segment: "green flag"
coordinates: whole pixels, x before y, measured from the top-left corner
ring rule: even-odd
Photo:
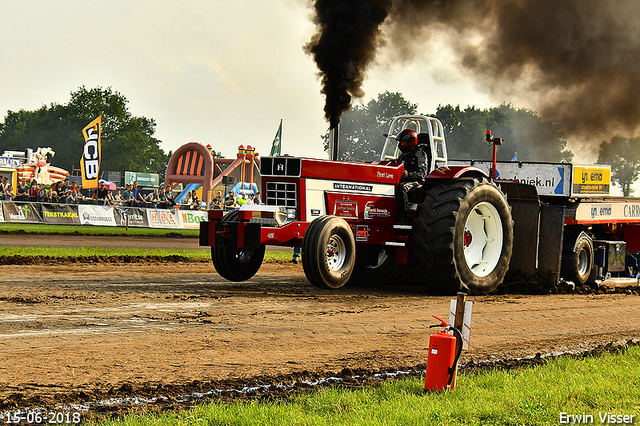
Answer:
[[[273,141],[270,156],[278,156],[281,154],[281,150],[282,128],[282,118],[277,132]]]

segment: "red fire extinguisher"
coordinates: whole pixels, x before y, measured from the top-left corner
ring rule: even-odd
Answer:
[[[439,325],[433,325],[430,327],[444,327],[443,331],[430,335],[425,382],[425,391],[444,391],[453,389],[452,383],[454,378],[457,364],[459,358],[462,350],[462,336],[459,330],[451,326],[437,316],[433,316],[442,323]],[[446,332],[451,329],[455,335],[455,337]],[[459,341],[458,349],[456,352],[456,342]]]

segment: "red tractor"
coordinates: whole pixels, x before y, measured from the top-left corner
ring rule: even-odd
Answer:
[[[415,275],[430,292],[441,294],[463,290],[476,294],[485,294],[493,291],[501,284],[510,265],[514,242],[514,229],[510,206],[504,193],[485,171],[470,165],[448,165],[446,146],[442,124],[436,118],[413,115],[395,117],[378,160],[358,163],[291,157],[262,157],[261,162],[263,205],[246,205],[225,215],[219,210],[209,210],[209,222],[201,222],[200,245],[211,246],[213,264],[221,276],[234,282],[252,278],[260,268],[267,245],[300,246],[303,269],[308,280],[317,287],[335,289],[349,282],[379,282],[398,268],[413,268]],[[396,161],[398,153],[395,135],[409,127],[418,133],[418,143],[426,145],[430,174],[410,196],[415,210],[413,224],[396,224],[396,191],[404,166]]]

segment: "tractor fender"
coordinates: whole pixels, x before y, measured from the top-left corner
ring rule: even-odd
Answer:
[[[427,177],[427,179],[454,179],[462,177],[467,177],[471,176],[484,177],[488,178],[489,176],[482,170],[476,167],[470,166],[449,166],[447,167],[440,167],[432,171]]]

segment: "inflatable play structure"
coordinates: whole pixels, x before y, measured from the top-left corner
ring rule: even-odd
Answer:
[[[186,188],[175,201],[180,201],[186,194],[188,187],[192,190],[202,188],[202,201],[208,205],[212,198],[212,190],[225,182],[226,185],[231,181],[237,182],[234,191],[257,192],[259,175],[259,159],[254,147],[239,145],[236,159],[228,159],[214,158],[210,150],[199,142],[190,142],[177,149],[168,162],[165,178],[165,185],[171,185],[172,189],[181,182]]]
[[[62,181],[69,175],[68,171],[57,167],[51,166],[50,161],[56,153],[49,147],[44,148],[40,147],[34,152],[31,148],[24,151],[5,151],[0,158],[0,175],[11,175],[11,180],[15,186],[19,180],[24,178],[28,182],[36,178],[37,183],[49,186],[55,182]]]

